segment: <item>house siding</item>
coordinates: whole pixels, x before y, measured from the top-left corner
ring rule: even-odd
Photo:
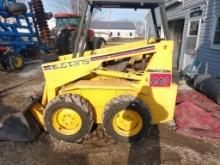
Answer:
[[[181,50],[180,55],[180,69],[184,69],[184,67],[188,64],[186,60],[185,62],[185,51],[189,21],[195,18],[190,18],[190,12],[192,8],[199,7],[203,10],[203,14],[201,17],[201,24],[198,39],[198,46],[196,50],[196,54],[193,58],[198,60],[202,62],[202,66],[200,70],[201,74],[202,73],[206,72],[216,77],[220,77],[220,50],[213,49],[211,46],[212,42],[213,30],[215,16],[220,13],[220,0],[209,0],[207,6],[205,0],[184,0],[184,2],[175,6],[168,8],[167,7],[167,11],[168,21],[172,21],[181,19],[185,19],[185,20]]]
[[[201,61],[203,65],[202,66],[201,71],[202,73],[206,72],[216,77],[220,77],[220,50],[214,49],[212,47],[212,40],[214,28],[213,29],[216,15],[220,14],[220,1],[218,0],[209,0],[208,7],[207,5],[207,10],[204,21],[203,22],[201,26],[200,37],[199,41],[199,46],[197,52],[197,59]]]

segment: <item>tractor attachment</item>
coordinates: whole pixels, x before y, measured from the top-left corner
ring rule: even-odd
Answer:
[[[30,59],[39,59],[39,54],[41,50],[49,53],[51,45],[50,32],[47,23],[47,18],[45,17],[49,14],[44,13],[43,5],[41,0],[33,0],[27,4],[30,6],[27,8],[26,4],[16,2],[16,0],[0,0],[0,64],[5,70],[9,71],[13,71],[21,69],[24,67],[24,64],[30,62]]]
[[[27,107],[20,112],[14,113],[12,114],[9,112],[6,114],[0,116],[0,140],[8,141],[23,142],[28,142],[33,141],[36,137],[38,135],[43,131],[40,130],[42,130],[31,112],[30,109],[37,101],[31,98],[30,98],[27,104],[28,104]]]

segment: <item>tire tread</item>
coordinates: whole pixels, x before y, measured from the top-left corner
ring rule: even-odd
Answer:
[[[46,105],[44,115],[44,120],[46,120],[46,117],[47,111],[51,109],[53,105],[65,102],[66,103],[72,103],[78,106],[79,107],[81,107],[81,111],[82,110],[86,113],[89,118],[89,124],[90,122],[89,128],[85,135],[79,139],[76,140],[76,142],[81,142],[84,138],[85,137],[89,134],[92,128],[94,122],[93,109],[92,105],[84,98],[79,95],[71,94],[66,94],[64,95],[59,95],[52,100]],[[67,138],[64,138],[60,140],[71,141]],[[46,128],[44,129],[48,130],[48,128]],[[45,126],[46,127],[46,123]],[[58,139],[60,139],[59,137]]]

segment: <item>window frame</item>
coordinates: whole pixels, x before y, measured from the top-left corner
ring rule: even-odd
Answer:
[[[197,37],[196,42],[195,51],[198,49],[199,45],[200,32],[201,28],[202,18],[201,17],[198,17],[194,18],[190,18],[188,21],[187,37],[186,35],[187,39],[189,37]],[[196,35],[189,35],[190,30],[191,22],[195,22],[193,21],[199,21],[198,34]]]
[[[211,44],[211,48],[213,49],[220,50],[220,44],[214,44],[214,40],[217,26],[218,20],[219,18],[220,20],[220,14],[217,14],[216,16],[215,14],[214,21],[212,29],[212,33]]]
[[[187,37],[196,37],[197,36],[198,37],[200,32],[201,20],[201,18],[192,18],[194,19],[190,19],[189,21],[187,33]],[[192,35],[188,34],[190,33],[190,27],[192,22],[196,22],[194,21],[198,21],[199,23],[198,31],[197,35]]]

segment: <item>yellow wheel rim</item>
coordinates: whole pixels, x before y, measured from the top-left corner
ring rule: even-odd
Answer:
[[[118,112],[114,117],[112,121],[113,130],[118,134],[122,136],[129,137],[137,135],[141,130],[143,126],[143,121],[141,117],[137,112],[130,110],[123,110],[119,112]]]
[[[82,126],[82,120],[80,116],[77,112],[72,109],[66,108],[61,108],[53,114],[52,118],[53,126],[57,132],[58,132],[65,135],[72,135],[78,133]]]
[[[15,66],[16,68],[20,68],[23,64],[23,59],[20,57],[15,57],[14,62],[15,62]]]

